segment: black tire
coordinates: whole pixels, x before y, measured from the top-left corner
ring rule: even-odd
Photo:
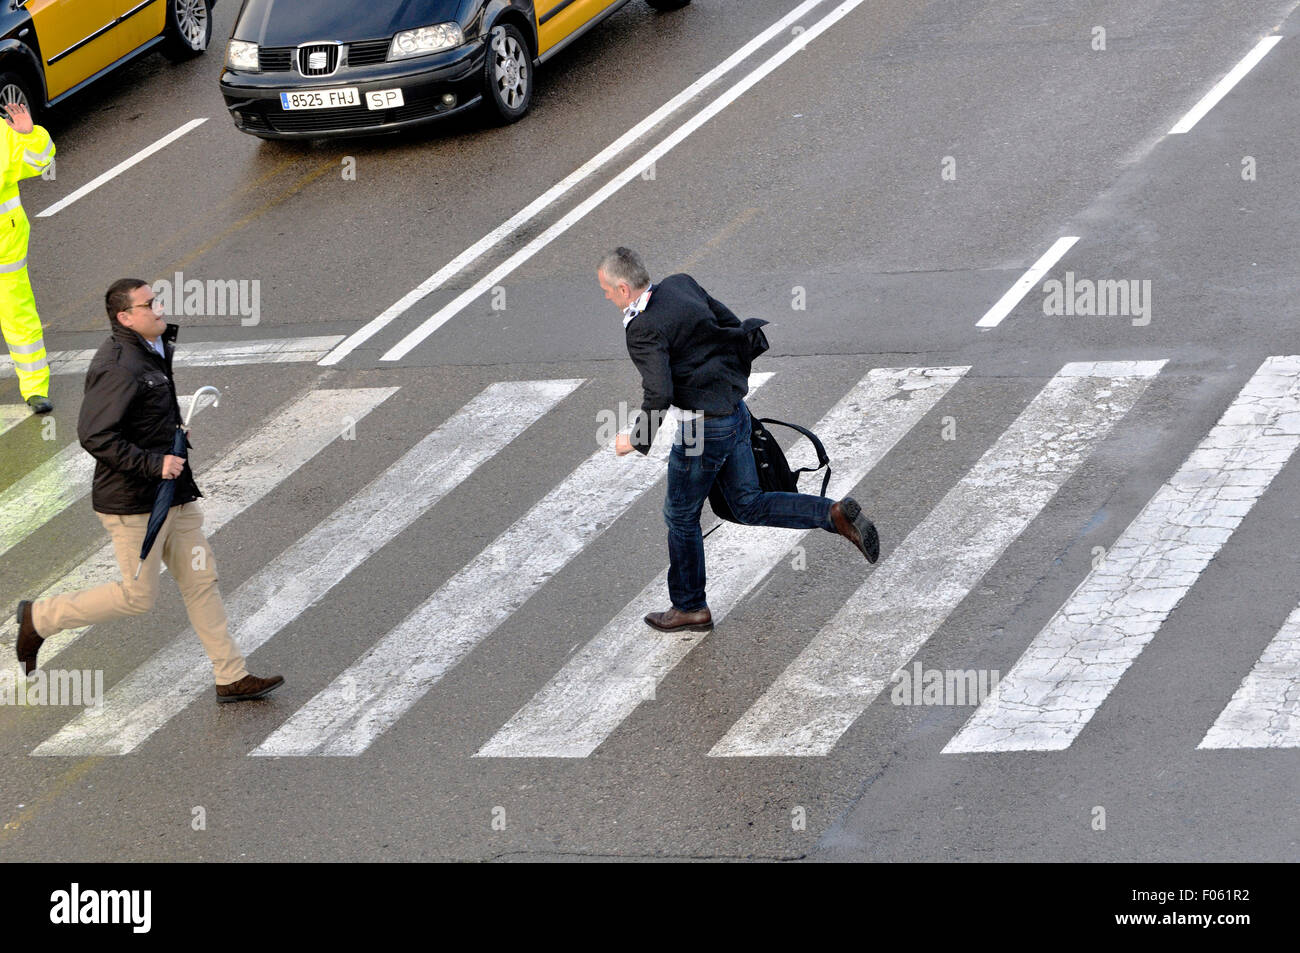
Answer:
[[[43,102],[30,81],[25,75],[11,70],[0,71],[0,110],[6,103],[19,102],[27,106],[35,123],[40,124],[44,113]]]
[[[502,125],[518,121],[529,109],[534,86],[531,48],[518,28],[507,22],[493,27],[487,45],[487,54],[484,67],[484,108],[489,120]]]
[[[193,58],[203,54],[210,44],[212,31],[212,0],[165,0],[167,7],[165,41],[161,50],[171,61],[178,62]]]
[[[661,12],[679,9],[689,4],[692,0],[647,0],[647,3],[656,10]]]

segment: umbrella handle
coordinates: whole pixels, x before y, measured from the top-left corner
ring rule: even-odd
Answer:
[[[190,405],[183,424],[183,428],[187,433],[190,428],[190,422],[195,411],[198,405],[200,396],[206,393],[212,394],[214,398],[213,402],[213,406],[219,406],[220,393],[219,389],[211,385],[206,385],[197,389],[192,397]]]

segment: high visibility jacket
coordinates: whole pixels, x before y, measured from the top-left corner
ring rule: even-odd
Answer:
[[[26,267],[30,226],[19,196],[18,183],[21,179],[37,175],[50,166],[56,150],[47,130],[36,125],[31,133],[19,134],[6,122],[0,120],[0,132],[3,136],[0,151],[0,327],[19,382],[20,393],[24,400],[32,396],[49,394],[49,369],[42,328]]]
[[[3,133],[3,177],[0,181],[0,274],[19,270],[25,263],[30,232],[30,226],[19,197],[18,182],[22,179],[39,175],[50,165],[56,151],[50,135],[44,127],[38,125],[28,134],[19,134],[6,122],[0,121],[0,129]]]

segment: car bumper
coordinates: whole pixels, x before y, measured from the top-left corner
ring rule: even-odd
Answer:
[[[242,131],[267,138],[294,139],[369,135],[392,132],[440,119],[472,107],[481,101],[486,44],[478,40],[455,49],[416,60],[345,69],[327,78],[315,79],[290,72],[242,73],[227,69],[221,74],[220,87],[235,126]],[[279,93],[329,89],[354,86],[362,97],[360,106],[293,110],[283,110]],[[366,103],[367,92],[400,89],[405,103],[400,106],[372,110]],[[443,100],[450,94],[455,102]]]

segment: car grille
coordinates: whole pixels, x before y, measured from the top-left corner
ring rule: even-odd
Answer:
[[[261,47],[258,54],[260,71],[273,72],[290,71],[292,64],[294,47]]]
[[[390,39],[381,39],[348,43],[348,66],[360,66],[383,62],[387,59],[390,43]]]
[[[332,74],[338,69],[340,45],[331,43],[321,43],[301,46],[298,50],[298,68],[301,75],[310,77],[327,76]],[[314,57],[318,59],[323,52],[323,65],[315,66],[310,65]]]
[[[352,42],[348,44],[347,66],[364,66],[385,62],[391,43],[391,39],[379,39]],[[264,47],[259,50],[259,69],[264,72],[289,72],[293,67],[297,47]],[[337,48],[332,44],[321,44],[311,47],[305,47],[304,52],[313,49],[326,49],[328,58],[327,63],[331,74],[337,67]],[[320,72],[315,73],[300,70],[305,75],[328,75]]]

